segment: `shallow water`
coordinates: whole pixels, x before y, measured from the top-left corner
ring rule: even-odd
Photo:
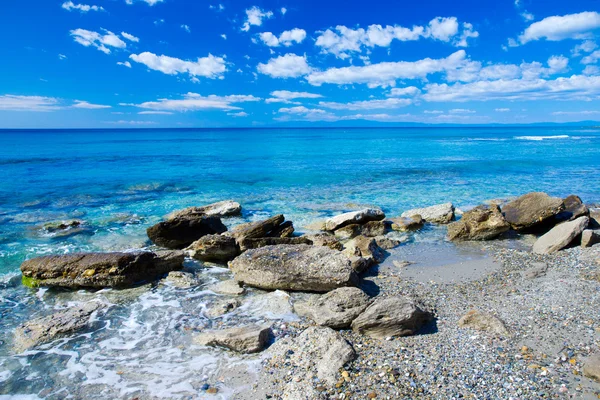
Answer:
[[[510,197],[538,189],[561,197],[576,192],[587,202],[600,202],[600,130],[563,128],[421,128],[417,129],[288,129],[89,131],[0,131],[0,394],[28,394],[43,398],[195,398],[203,384],[218,385],[222,399],[230,396],[233,384],[218,381],[237,362],[242,370],[255,371],[258,357],[239,357],[194,345],[191,338],[195,332],[205,328],[266,320],[287,321],[292,316],[261,310],[258,305],[246,305],[218,320],[207,319],[202,312],[219,297],[205,289],[215,280],[229,278],[228,271],[194,262],[188,266],[204,283],[198,288],[184,290],[161,284],[125,291],[78,292],[74,293],[25,289],[19,284],[18,269],[24,259],[43,254],[82,251],[113,251],[150,247],[144,229],[175,209],[231,198],[244,205],[244,217],[225,220],[229,226],[279,213],[294,221],[298,231],[313,221],[366,205],[380,206],[391,217],[409,208],[450,201],[464,209],[489,199]],[[10,343],[13,328],[35,315],[45,315],[57,307],[94,298],[110,304],[108,310],[99,314],[92,330],[22,354],[13,354]],[[85,223],[61,236],[40,230],[44,223],[77,218]],[[443,231],[432,229],[405,239],[407,244],[443,240]]]

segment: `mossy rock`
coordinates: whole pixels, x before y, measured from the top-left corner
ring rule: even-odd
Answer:
[[[22,275],[22,284],[27,287],[32,288],[37,288],[41,286],[41,281],[38,279],[33,278]]]

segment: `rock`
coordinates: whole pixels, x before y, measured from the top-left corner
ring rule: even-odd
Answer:
[[[293,245],[304,244],[311,245],[314,243],[305,237],[267,237],[263,238],[246,238],[239,240],[239,245],[242,252],[251,249],[255,249],[268,246],[281,245]]]
[[[499,336],[510,336],[510,332],[503,321],[491,314],[486,313],[482,313],[476,310],[471,310],[458,321],[459,327],[469,328],[477,330],[486,331]]]
[[[203,216],[210,216],[223,217],[240,215],[242,208],[240,204],[232,200],[227,200],[219,202],[199,207],[191,207],[171,213],[167,217],[167,219],[173,219],[182,217],[187,219],[200,217]]]
[[[241,305],[240,301],[236,299],[226,299],[224,300],[219,300],[214,303],[205,311],[205,315],[209,318],[213,319],[233,311]]]
[[[228,230],[219,217],[213,216],[199,216],[197,217],[177,217],[159,223],[147,229],[147,235],[153,243],[159,246],[171,249],[183,249],[204,236],[212,234],[220,234]]]
[[[539,254],[548,254],[556,252],[568,246],[577,236],[581,234],[588,224],[590,218],[583,216],[573,221],[565,222],[556,226],[547,233],[540,237],[533,245],[533,252]]]
[[[286,384],[283,390],[282,396],[282,400],[327,400],[327,397],[322,393],[318,391],[310,384],[302,382],[295,382],[293,380]]]
[[[285,221],[280,225],[276,227],[270,232],[269,232],[268,236],[275,238],[288,238],[292,236],[294,232],[294,227],[292,221]]]
[[[258,325],[249,325],[244,327],[227,329],[215,331],[207,331],[202,333],[195,338],[196,343],[206,346],[221,346],[240,353],[256,353],[262,351],[268,343],[272,334],[270,326]]]
[[[361,234],[361,225],[355,224],[351,224],[353,225],[348,225],[343,227],[339,229],[334,232],[335,237],[340,240],[348,240],[353,238]]]
[[[37,345],[51,341],[59,337],[75,332],[84,328],[89,324],[92,314],[105,306],[101,303],[92,301],[79,306],[73,307],[56,312],[48,316],[32,320],[25,323],[16,329],[14,333],[14,347],[16,352],[22,352]]]
[[[385,218],[385,214],[381,210],[368,208],[362,210],[345,213],[328,219],[325,223],[325,230],[330,231],[334,231],[348,225],[357,224],[364,224],[371,221],[381,221]]]
[[[538,262],[540,263],[533,263],[531,268],[524,272],[524,277],[527,279],[534,279],[546,275],[546,273],[548,269],[548,265],[545,263]]]
[[[590,219],[589,228],[590,228],[595,230],[600,229],[600,209],[590,209]]]
[[[341,329],[348,328],[353,320],[367,308],[371,301],[369,297],[361,289],[352,287],[346,287],[337,289],[323,295],[314,297],[306,302],[296,303],[294,307],[296,312],[302,316],[308,317],[317,323],[318,325],[325,326],[335,329]]]
[[[402,241],[394,239],[389,238],[384,236],[378,236],[380,237],[375,237],[376,242],[379,247],[383,250],[389,250],[399,246],[402,242]]]
[[[228,295],[242,295],[245,293],[245,289],[239,285],[239,283],[232,279],[230,280],[222,281],[210,287],[209,289],[216,293]]]
[[[411,301],[402,297],[388,297],[390,298],[378,299],[353,321],[351,325],[353,331],[373,338],[380,339],[389,337],[413,335],[421,328],[423,324],[430,320],[430,314],[424,311]]]
[[[364,236],[371,237],[381,236],[385,234],[387,230],[387,224],[383,221],[370,221],[363,225],[356,224],[348,225],[335,231],[335,236],[340,239],[344,240],[351,239],[355,237],[360,235]]]
[[[512,228],[518,231],[522,231],[532,228],[553,217],[560,213],[564,208],[563,200],[559,198],[551,197],[545,193],[541,192],[533,192],[524,195],[510,202],[503,207],[502,211],[507,222],[511,224]]]
[[[40,230],[37,233],[43,236],[49,236],[55,239],[64,239],[78,235],[94,235],[94,231],[92,227],[88,226],[81,220],[74,219],[72,220],[67,220],[47,223],[40,227],[36,227]]]
[[[180,288],[190,288],[199,285],[199,280],[195,278],[195,277],[192,273],[180,271],[173,271],[168,273],[167,277],[164,279],[168,282],[173,286]]]
[[[356,286],[358,278],[348,258],[339,252],[323,247],[304,245],[278,245],[249,250],[236,258],[229,265],[237,281],[259,288],[269,290],[279,289],[290,290],[325,292],[344,286]]]
[[[331,386],[335,385],[339,377],[339,369],[356,358],[356,353],[350,344],[337,332],[327,327],[309,327],[296,338],[279,341],[270,350],[275,357],[284,360],[289,369],[295,371],[295,378],[300,381],[305,380],[304,384],[310,384],[314,375],[320,380]]]
[[[343,245],[335,236],[330,233],[318,233],[320,234],[305,235],[304,237],[311,241],[314,246],[322,246],[331,248],[331,249],[340,251],[343,250]]]
[[[345,244],[343,252],[349,257],[357,256],[366,259],[371,264],[377,264],[382,262],[385,258],[385,251],[379,247],[376,240],[372,238],[368,238],[364,236],[358,236]]]
[[[413,209],[402,213],[400,217],[410,218],[418,215],[425,221],[431,223],[446,224],[454,220],[454,207],[452,203],[446,203],[442,204],[436,205],[430,207]]]
[[[43,230],[49,233],[52,233],[78,227],[84,223],[79,220],[68,220],[66,221],[51,222],[43,225],[42,230]]]
[[[559,221],[571,221],[578,218],[582,216],[589,216],[590,212],[588,208],[583,203],[580,197],[575,195],[571,195],[564,199],[563,198],[564,210],[559,213],[555,218]]]
[[[285,319],[290,319],[295,317],[290,295],[286,291],[276,290],[277,291],[258,295],[248,298],[243,307],[252,311],[253,316],[258,316],[272,320]]]
[[[600,354],[597,354],[590,357],[586,360],[583,367],[583,375],[600,383]]]
[[[191,256],[196,259],[203,261],[226,262],[231,260],[240,254],[240,249],[234,238],[223,235],[206,235],[191,244],[186,250],[190,251]]]
[[[425,222],[419,213],[415,215],[412,215],[408,217],[402,217],[391,219],[391,229],[396,231],[405,232],[418,230],[422,228]]]
[[[273,230],[278,228],[284,221],[286,217],[280,214],[262,221],[247,223],[236,226],[228,235],[229,235],[240,241],[246,238],[259,238],[268,237]]]
[[[144,282],[153,281],[170,272],[181,269],[184,259],[184,253],[180,251],[163,251],[154,253],[150,252],[124,253],[78,253],[38,257],[26,261],[21,264],[24,285],[32,287],[43,286],[53,286],[69,288],[79,288],[83,287],[96,288],[112,287],[119,288],[134,286]]]
[[[488,206],[479,206],[463,214],[461,219],[448,225],[448,238],[455,241],[466,240],[489,240],[497,237],[510,229],[510,224],[506,221],[497,205],[492,205]]]
[[[587,229],[582,232],[581,245],[583,247],[591,247],[596,244],[600,243],[600,231]]]

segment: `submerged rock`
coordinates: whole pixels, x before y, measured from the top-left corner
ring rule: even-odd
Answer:
[[[27,286],[53,286],[69,288],[77,288],[84,287],[95,288],[114,287],[118,288],[134,286],[144,282],[155,280],[172,271],[181,269],[184,259],[184,253],[179,251],[164,251],[155,253],[149,252],[125,253],[79,253],[38,257],[23,262],[21,266],[23,277],[23,283]]]
[[[291,317],[295,319],[293,314],[294,312],[290,295],[286,292],[281,290],[275,290],[275,291],[254,296],[249,297],[244,303],[244,307],[252,311],[253,315],[273,320],[284,319]]]
[[[482,331],[486,331],[499,336],[510,336],[510,332],[503,321],[491,314],[485,313],[475,310],[471,310],[458,321],[458,325],[461,327],[469,328]]]
[[[227,280],[218,283],[208,288],[216,293],[228,295],[242,295],[245,293],[245,289],[239,285],[238,281],[232,280]]]
[[[533,192],[524,195],[510,202],[503,207],[502,211],[506,220],[515,230],[520,231],[526,230],[532,228],[557,215],[564,210],[563,200],[559,198],[551,197],[547,194],[542,192]]]
[[[232,261],[229,265],[237,281],[262,289],[272,290],[276,289],[306,291],[325,292],[344,286],[356,286],[358,278],[348,258],[339,252],[324,247],[305,245],[276,245],[247,251]]]
[[[189,288],[200,285],[200,282],[192,273],[180,271],[173,271],[169,272],[165,279],[165,281],[171,284],[172,286],[180,288]]]
[[[600,230],[593,230],[587,229],[582,232],[581,245],[583,247],[591,247],[595,245],[596,244],[600,243]]]
[[[104,307],[102,303],[92,301],[79,306],[73,307],[59,311],[45,317],[35,319],[27,322],[17,328],[14,333],[14,348],[16,352],[22,352],[33,347],[53,340],[59,337],[76,332],[88,326],[91,317],[94,312]]]
[[[383,250],[389,250],[394,248],[397,247],[402,244],[402,241],[395,239],[390,238],[383,236],[378,236],[380,237],[375,237],[376,242],[379,247]]]
[[[173,218],[159,223],[147,229],[147,235],[153,243],[159,246],[171,249],[183,249],[204,236],[214,234],[220,234],[227,231],[227,229],[219,217],[213,216],[186,216]]]
[[[257,325],[249,325],[238,328],[234,328],[216,331],[206,331],[197,336],[195,340],[198,344],[208,346],[221,346],[240,353],[256,353],[262,351],[268,343],[272,334],[271,326]]]
[[[479,206],[469,211],[464,213],[461,219],[448,225],[448,238],[451,240],[488,240],[493,239],[510,229],[510,224],[506,221],[497,205],[492,205],[488,206]]]
[[[392,297],[383,299],[377,299],[361,314],[351,323],[352,331],[378,339],[383,339],[389,337],[413,335],[421,328],[423,324],[430,320],[430,314],[420,309],[414,302],[402,297]]]
[[[214,303],[205,311],[205,315],[209,318],[216,318],[223,315],[233,311],[241,305],[240,301],[236,299],[226,299],[222,300],[219,300]]]
[[[223,217],[240,215],[242,208],[240,204],[232,200],[223,201],[199,207],[190,207],[182,210],[176,211],[168,215],[166,219],[183,218],[196,218],[202,216],[210,216]]]
[[[584,216],[573,221],[565,222],[556,226],[537,240],[533,246],[533,252],[539,254],[548,254],[556,252],[566,247],[573,242],[576,237],[582,233],[589,223],[589,218]]]
[[[421,229],[424,225],[424,221],[420,214],[416,214],[409,217],[402,217],[391,219],[391,229],[395,231],[406,232],[411,231],[415,231]]]
[[[207,235],[192,243],[186,250],[190,251],[191,256],[196,259],[203,261],[226,262],[231,260],[240,254],[240,249],[234,238],[223,235]]]
[[[401,214],[401,217],[408,218],[419,216],[425,221],[430,223],[445,224],[449,223],[454,220],[454,211],[455,209],[452,203],[446,203],[423,208],[419,208],[406,211]]]
[[[242,252],[251,249],[255,249],[268,246],[281,245],[293,245],[304,244],[311,245],[314,243],[305,237],[267,237],[263,238],[245,238],[239,241],[239,245]]]
[[[314,297],[305,302],[296,303],[294,307],[296,312],[301,316],[305,316],[315,321],[318,325],[325,326],[335,329],[339,329],[348,328],[353,320],[367,308],[371,301],[368,295],[358,288],[350,287],[336,289],[324,295]]]
[[[362,210],[345,213],[328,219],[325,223],[325,230],[330,231],[334,231],[348,225],[357,224],[361,225],[371,221],[381,221],[385,218],[385,214],[381,210],[368,208]]]

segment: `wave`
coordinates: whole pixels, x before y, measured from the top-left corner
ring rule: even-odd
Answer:
[[[540,141],[544,140],[559,139],[568,139],[571,137],[568,135],[555,135],[553,136],[518,136],[514,137],[514,139],[521,140]]]

